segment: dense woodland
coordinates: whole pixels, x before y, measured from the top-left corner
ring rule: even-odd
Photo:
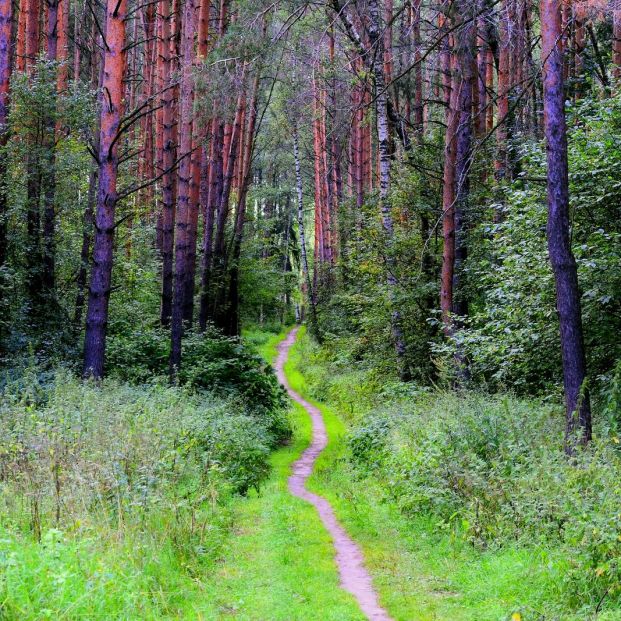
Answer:
[[[239,516],[256,502],[289,504],[276,490],[280,462],[309,438],[269,367],[280,331],[296,322],[307,325],[287,372],[301,392],[330,405],[345,428],[316,483],[366,550],[390,545],[376,533],[394,532],[393,570],[368,560],[381,600],[394,619],[621,619],[621,3],[611,0],[330,0],[0,0],[0,618],[215,619],[361,619],[346,600],[313,601],[315,584],[340,592],[332,574],[309,574],[303,604],[260,603],[222,580],[216,567],[232,562]],[[451,594],[440,603],[409,592],[402,578],[424,572]],[[430,558],[444,552],[453,559],[448,578]],[[438,543],[411,553],[412,535]],[[123,558],[138,549],[130,571],[123,573]]]

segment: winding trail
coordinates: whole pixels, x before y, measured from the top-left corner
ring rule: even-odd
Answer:
[[[315,506],[324,525],[332,537],[336,553],[336,558],[342,588],[352,594],[357,601],[361,609],[370,621],[393,621],[380,604],[370,576],[364,565],[364,558],[361,550],[340,525],[329,502],[324,498],[307,490],[305,484],[312,472],[317,459],[328,443],[327,433],[321,411],[305,400],[289,386],[284,370],[289,351],[295,342],[299,328],[294,328],[278,346],[278,354],[275,364],[276,372],[279,380],[286,389],[290,397],[307,411],[312,420],[312,440],[310,445],[292,467],[293,472],[288,481],[289,490],[294,495],[309,502]]]

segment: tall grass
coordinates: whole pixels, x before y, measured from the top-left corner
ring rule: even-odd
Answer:
[[[269,457],[274,440],[266,422],[246,413],[238,402],[178,388],[157,385],[139,387],[111,381],[99,386],[83,383],[63,371],[45,382],[33,371],[6,386],[0,398],[0,619],[140,619],[193,618],[200,608],[202,581],[218,556],[231,524],[229,498],[261,484],[269,472]]]

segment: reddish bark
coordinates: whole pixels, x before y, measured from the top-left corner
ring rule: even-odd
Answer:
[[[199,324],[201,330],[205,330],[211,315],[212,307],[210,294],[212,270],[213,266],[214,226],[221,190],[222,176],[222,151],[224,127],[223,122],[214,118],[212,122],[212,128],[209,155],[209,174],[205,190],[206,196],[205,222],[203,240],[203,251]]]
[[[125,63],[125,22],[127,14],[127,0],[108,0],[106,12],[106,45],[104,51],[104,59],[102,89],[103,93],[100,117],[99,164],[99,184],[97,197],[95,234],[84,347],[84,375],[100,379],[104,372],[105,346],[108,318],[108,310],[113,262],[113,246],[115,227],[115,212],[117,197],[118,151],[118,133],[123,110],[123,82]]]
[[[183,318],[186,323],[191,324],[193,320],[194,308],[194,296],[196,265],[196,250],[199,212],[200,208],[201,166],[203,149],[201,145],[204,139],[205,132],[201,125],[194,123],[193,128],[191,166],[190,199],[190,214],[188,234],[187,274]],[[209,0],[201,0],[198,18],[198,42],[195,63],[199,64],[203,62],[207,55],[209,30],[209,14],[210,4]]]
[[[26,7],[26,20],[25,29],[26,33],[25,48],[25,65],[26,69],[32,68],[36,59],[39,49],[40,21],[40,14],[41,8],[39,0],[28,0]]]
[[[12,31],[12,4],[11,0],[0,0],[0,146],[5,146],[7,138],[7,128],[9,108],[9,99],[11,72],[11,53]]]
[[[242,133],[241,121],[246,102],[242,87],[242,91],[238,97],[234,121],[231,130],[228,150],[225,150],[226,160],[223,164],[222,185],[217,211],[216,232],[214,246],[214,266],[216,291],[212,315],[216,324],[221,328],[225,328],[227,311],[225,307],[225,279],[227,268],[225,229],[230,209],[230,198],[234,177],[234,163],[237,157]],[[246,67],[244,66],[242,73],[242,84],[244,80]]]
[[[141,8],[140,14],[142,19],[144,38],[142,61],[142,71],[144,79],[142,85],[142,90],[139,102],[141,106],[148,105],[147,103],[155,92],[156,70],[155,14],[155,5],[150,3]],[[144,180],[154,179],[154,149],[153,120],[152,115],[145,115],[140,122],[140,131],[144,148],[139,165],[139,179]],[[154,184],[149,184],[141,193],[141,204],[150,211],[154,197]]]
[[[16,37],[15,64],[16,71],[23,72],[26,66],[26,54],[25,50],[26,40],[26,26],[28,10],[29,0],[20,0],[19,5],[19,13]],[[7,43],[11,39],[6,39]]]
[[[494,93],[494,55],[491,47],[487,49],[486,60],[486,75],[485,80],[487,93]],[[486,114],[486,124],[485,128],[487,133],[491,132],[494,127],[494,103],[490,97],[489,99]]]
[[[56,220],[55,205],[56,183],[55,175],[56,161],[55,133],[56,129],[55,116],[56,99],[53,100],[49,115],[44,121],[44,148],[45,172],[43,176],[44,194],[43,255],[42,268],[42,283],[43,293],[49,298],[53,293],[55,282],[55,228]],[[57,61],[58,47],[58,28],[59,6],[57,0],[47,0],[46,56],[48,61],[53,62]]]
[[[162,168],[163,172],[162,183],[162,214],[161,219],[162,239],[161,244],[162,266],[162,283],[160,317],[160,323],[164,326],[168,326],[172,315],[173,283],[174,227],[176,198],[173,167],[175,160],[176,137],[175,132],[174,107],[174,90],[171,86],[172,62],[171,57],[170,0],[161,0],[159,12],[160,26],[159,56],[162,69],[162,80],[164,91],[161,98],[162,110]]]
[[[508,157],[507,144],[508,136],[509,96],[511,88],[511,77],[510,73],[511,57],[511,33],[513,24],[510,19],[509,5],[514,0],[502,0],[499,18],[499,51],[497,97],[496,155],[494,165],[496,181],[501,184],[507,177],[508,169]]]
[[[440,300],[445,333],[450,334],[452,322],[451,315],[453,308],[453,281],[455,261],[455,200],[456,156],[456,141],[459,124],[459,114],[457,110],[457,103],[458,89],[452,87],[446,114],[445,152],[444,157],[443,193],[442,201],[443,209],[443,247]]]
[[[192,109],[193,97],[193,83],[192,68],[194,57],[194,29],[195,5],[194,0],[186,0],[182,24],[180,108],[179,123],[179,157],[183,158],[178,166],[177,185],[177,206],[175,220],[175,246],[173,303],[171,327],[171,343],[170,370],[171,376],[175,376],[181,365],[182,341],[184,330],[184,315],[188,285],[188,261],[190,238],[190,231],[192,216],[190,198],[191,168],[192,131],[193,117]]]
[[[566,126],[564,107],[563,53],[559,43],[562,32],[560,8],[556,0],[541,0],[542,44],[544,98],[544,126],[547,150],[548,221],[547,226],[548,248],[556,286],[557,309],[559,317],[566,409],[566,427],[565,444],[567,452],[572,453],[577,439],[582,445],[591,439],[591,417],[589,393],[586,385],[587,369],[583,335],[580,298],[576,264],[571,247],[569,209],[568,160]]]
[[[243,164],[236,214],[234,233],[231,270],[229,287],[228,322],[226,332],[231,335],[240,335],[239,278],[241,249],[246,210],[246,201],[250,178],[252,155],[254,149],[255,133],[257,114],[257,104],[259,84],[259,77],[258,72],[254,79],[249,102],[247,107],[248,113],[248,121],[245,134],[243,156],[241,160]]]
[[[57,29],[58,33],[58,46],[57,57],[60,64],[57,79],[57,91],[61,93],[67,90],[68,84],[68,77],[69,73],[68,69],[69,47],[68,35],[69,21],[69,4],[70,0],[59,0],[58,21],[58,25]]]

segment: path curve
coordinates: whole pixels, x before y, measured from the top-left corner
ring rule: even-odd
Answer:
[[[327,445],[328,441],[324,420],[319,409],[306,401],[290,387],[284,372],[284,365],[287,360],[289,351],[295,342],[299,328],[294,328],[278,346],[278,354],[275,365],[277,376],[292,399],[302,406],[308,412],[312,421],[312,442],[292,467],[292,474],[287,483],[292,494],[309,502],[315,506],[324,525],[332,537],[336,553],[336,560],[340,576],[341,586],[355,597],[361,609],[370,621],[393,621],[380,604],[370,576],[364,565],[364,558],[361,550],[340,525],[329,502],[324,498],[307,490],[305,486],[306,481],[312,473],[315,462],[320,454]]]

